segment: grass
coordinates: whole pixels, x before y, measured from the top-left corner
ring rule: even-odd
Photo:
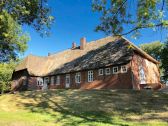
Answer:
[[[0,126],[63,126],[124,126],[137,126],[141,125],[152,126],[168,126],[168,95],[160,92],[144,91],[122,90],[51,90],[49,91],[31,91],[14,94],[7,94],[0,96]]]

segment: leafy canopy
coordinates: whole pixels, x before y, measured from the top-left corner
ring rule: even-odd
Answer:
[[[50,29],[52,24],[54,20],[54,17],[50,15],[51,11],[47,4],[48,0],[1,0],[0,3],[0,12],[3,10],[7,11],[7,13],[11,15],[11,16],[18,24],[22,25],[24,24],[33,26],[37,31],[41,33],[41,35],[48,34],[48,29]]]
[[[164,76],[163,76],[165,80],[168,80],[168,38],[165,42],[161,55],[161,59],[162,65]]]
[[[154,58],[159,61],[160,61],[160,58],[164,44],[158,41],[149,43],[142,44],[141,43],[140,48],[146,52]]]
[[[33,26],[42,36],[47,35],[49,35],[49,30],[51,27],[52,22],[53,24],[54,19],[55,18],[50,15],[50,9],[47,5],[47,0],[0,0],[0,62],[6,62],[11,60],[12,59],[16,59],[19,53],[24,53],[27,47],[27,43],[29,39],[28,34],[24,33],[23,32],[21,28],[22,25],[26,25]]]
[[[0,12],[0,44],[0,61],[1,61],[5,62],[10,60],[11,59],[15,59],[18,53],[22,53],[26,50],[27,46],[27,42],[29,39],[28,35],[22,32],[20,25],[18,25],[18,23],[14,21],[10,14],[3,10],[4,11]]]
[[[139,35],[140,35],[140,29],[149,28],[155,30],[157,29],[154,29],[159,27],[163,29],[167,29],[168,27],[168,21],[167,17],[168,13],[168,0],[92,0],[92,7],[95,12],[99,12],[101,15],[100,20],[100,24],[96,27],[96,31],[102,31],[106,33],[106,34],[119,35],[125,35],[133,32],[133,36],[135,37]],[[128,26],[127,29],[123,29],[126,27],[124,26]],[[126,32],[123,31],[125,30]]]

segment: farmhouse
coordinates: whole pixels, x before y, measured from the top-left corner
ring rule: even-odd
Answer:
[[[71,48],[61,52],[54,54],[50,54],[46,57],[42,57],[31,55],[29,55],[18,65],[13,73],[12,80],[12,90],[20,90],[18,91],[27,90],[33,90],[69,88],[75,89],[79,88],[80,89],[134,89],[139,90],[147,87],[156,88],[160,87],[160,75],[158,66],[159,62],[143,51],[125,38],[123,37],[107,37],[95,41],[87,42],[85,38],[81,38],[80,42],[80,46],[76,46],[74,42]]]

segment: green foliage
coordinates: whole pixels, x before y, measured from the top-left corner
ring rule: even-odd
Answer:
[[[101,13],[100,21],[102,22],[96,27],[96,31],[102,31],[106,33],[106,34],[121,35],[125,35],[133,32],[133,36],[135,37],[140,35],[139,31],[140,29],[149,28],[155,30],[156,27],[160,27],[167,30],[168,26],[167,14],[168,8],[168,0],[135,0],[137,1],[131,0],[92,0],[92,5],[93,11],[100,13]],[[123,32],[123,31],[125,27],[126,26],[130,26],[125,29],[129,31]]]
[[[41,35],[48,34],[49,34],[49,31],[50,27],[54,20],[54,17],[50,15],[51,10],[50,9],[47,4],[47,2],[48,0],[13,0],[1,0],[0,3],[0,11],[5,10],[11,15],[13,19],[19,23],[21,25],[25,24],[33,26]]]
[[[163,79],[165,80],[168,80],[168,39],[167,39],[163,48],[161,56],[162,68],[165,70],[163,71],[164,73]]]
[[[28,35],[22,32],[21,26],[23,25],[27,25],[31,26],[41,34],[39,35],[49,35],[49,30],[54,20],[54,17],[50,15],[50,9],[47,5],[47,0],[0,0],[0,62],[6,62],[12,59],[16,59],[16,58],[19,53],[23,53],[26,49],[27,47],[27,42],[29,39]]]
[[[10,62],[6,63],[0,63],[0,92],[3,93],[5,91],[9,91],[10,89],[10,83],[12,76],[13,71],[16,66],[17,62],[16,64],[16,60],[15,62],[11,60]]]
[[[140,48],[146,52],[154,58],[159,61],[160,61],[160,57],[162,52],[162,47],[163,49],[164,44],[158,41],[149,43],[142,44],[141,43]]]
[[[5,62],[11,60],[11,59],[15,59],[18,53],[23,53],[27,48],[27,42],[29,39],[28,35],[27,34],[22,32],[20,25],[15,21],[13,19],[10,14],[8,14],[4,9],[1,13],[0,11],[0,61]]]

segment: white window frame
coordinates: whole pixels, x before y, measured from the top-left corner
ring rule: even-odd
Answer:
[[[127,67],[128,66],[125,65],[121,66],[121,73],[127,73]],[[125,68],[124,69],[124,67],[125,67]]]
[[[119,70],[118,72],[118,66],[114,67],[113,68],[113,74],[118,74]],[[114,70],[117,69],[117,72]]]
[[[69,84],[70,85],[70,74],[68,74],[66,75],[65,84]],[[69,81],[67,81],[68,79]]]
[[[77,84],[81,83],[81,73],[79,71],[77,74],[76,72],[75,79],[75,83],[79,83]]]
[[[105,73],[106,75],[110,75],[111,73],[111,69],[109,68],[105,68]]]
[[[89,70],[91,71],[88,71],[88,82],[92,82],[94,80],[93,75],[93,70]]]
[[[55,83],[55,76],[52,76],[51,79],[51,84],[54,85]]]
[[[103,69],[99,69],[99,76],[104,74],[104,73]]]
[[[56,76],[56,85],[60,85],[60,76],[58,76],[60,75]]]

